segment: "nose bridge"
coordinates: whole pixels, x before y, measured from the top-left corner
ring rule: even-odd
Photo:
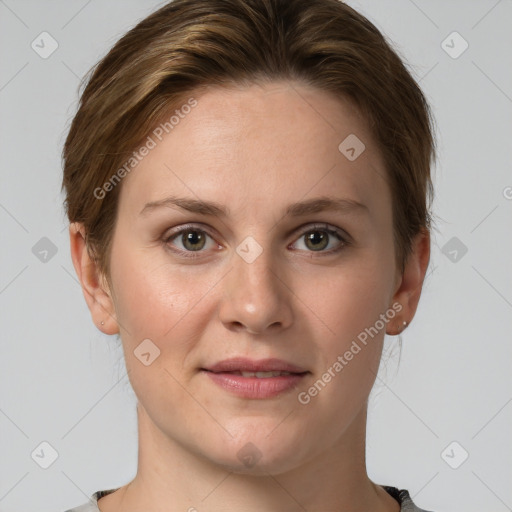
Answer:
[[[235,272],[238,276],[238,285],[242,288],[246,287],[246,292],[247,296],[253,296],[256,298],[260,295],[272,295],[279,292],[276,288],[276,272],[274,269],[277,264],[276,259],[272,254],[270,247],[265,249],[254,241],[249,240],[243,242],[237,247],[236,254],[233,258],[233,263],[235,267]]]
[[[224,297],[221,309],[221,319],[225,324],[236,325],[240,324],[252,332],[263,332],[267,327],[279,325],[284,328],[290,324],[292,316],[289,292],[280,279],[278,269],[280,265],[277,257],[270,248],[259,243],[252,237],[247,237],[237,247],[232,260],[232,271],[226,276]]]

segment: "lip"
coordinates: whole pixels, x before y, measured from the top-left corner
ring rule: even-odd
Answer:
[[[244,371],[256,372],[261,371],[280,371],[294,373],[303,373],[307,371],[306,369],[277,358],[273,358],[258,360],[254,360],[242,357],[237,357],[221,361],[211,366],[208,366],[202,369],[217,373],[221,372]]]
[[[265,399],[277,396],[298,386],[309,372],[303,368],[279,359],[252,360],[245,358],[232,358],[201,369],[201,372],[208,376],[213,382],[225,390],[239,397],[250,399]],[[228,373],[237,371],[258,372],[279,371],[290,372],[290,375],[260,378],[256,377],[245,377],[238,374]]]

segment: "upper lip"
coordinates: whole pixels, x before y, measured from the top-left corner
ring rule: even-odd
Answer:
[[[204,369],[213,372],[226,372],[239,371],[256,372],[279,371],[294,373],[305,373],[307,370],[301,367],[276,358],[272,358],[259,360],[252,360],[248,358],[237,357],[235,358],[227,359],[210,366],[201,369]]]

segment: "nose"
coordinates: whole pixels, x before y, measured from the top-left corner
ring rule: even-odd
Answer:
[[[293,318],[292,304],[293,294],[283,278],[283,273],[278,271],[278,262],[273,259],[269,251],[264,250],[255,260],[249,263],[237,254],[233,254],[233,266],[223,280],[223,296],[219,311],[220,319],[228,330],[244,330],[251,334],[261,334],[268,331],[274,334],[278,331],[286,329],[292,324]]]

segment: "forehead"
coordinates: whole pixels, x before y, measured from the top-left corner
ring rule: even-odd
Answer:
[[[230,210],[247,209],[249,203],[270,208],[282,201],[291,202],[313,195],[339,194],[363,202],[374,202],[374,209],[384,207],[389,199],[383,162],[365,120],[351,103],[319,90],[293,82],[276,82],[271,84],[224,88],[212,87],[189,96],[195,100],[194,108],[177,108],[171,125],[161,125],[150,135],[155,145],[124,180],[120,203],[141,209],[146,202],[159,200],[166,195],[185,195],[199,199],[209,199],[230,205]]]

